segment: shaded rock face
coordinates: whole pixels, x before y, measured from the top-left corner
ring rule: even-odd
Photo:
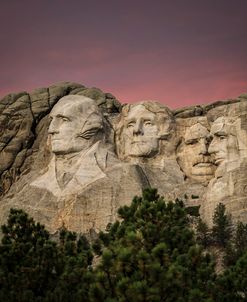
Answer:
[[[236,99],[218,102],[204,106],[193,106],[173,111],[157,102],[145,101],[130,105],[121,105],[115,97],[96,88],[87,88],[79,84],[66,82],[46,88],[39,89],[30,94],[26,93],[11,94],[0,100],[0,192],[1,196],[0,211],[0,224],[4,223],[11,207],[22,208],[37,220],[46,225],[49,231],[54,233],[63,226],[80,233],[93,233],[106,228],[107,224],[116,220],[118,207],[130,204],[132,197],[138,194],[146,187],[156,187],[166,199],[183,198],[188,206],[200,206],[201,217],[211,226],[213,212],[219,202],[225,203],[228,212],[232,214],[233,220],[247,222],[247,95],[243,95]]]

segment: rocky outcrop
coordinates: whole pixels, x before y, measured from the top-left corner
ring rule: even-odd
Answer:
[[[37,220],[45,224],[52,233],[64,225],[77,232],[92,233],[103,229],[117,218],[117,208],[122,205],[129,204],[133,196],[140,193],[145,187],[157,187],[161,195],[168,199],[183,198],[188,206],[200,206],[201,216],[210,226],[214,209],[219,202],[224,203],[233,220],[247,222],[247,93],[232,100],[218,101],[213,104],[187,107],[173,111],[157,102],[145,101],[130,105],[121,105],[115,97],[96,88],[87,88],[80,84],[65,82],[45,88],[38,89],[31,93],[23,92],[6,96],[0,102],[0,225],[4,222],[10,207],[23,208]]]
[[[46,151],[49,153],[45,146],[47,138],[47,130],[49,122],[47,116],[53,107],[61,97],[72,94],[83,95],[93,98],[97,104],[103,111],[106,116],[110,116],[110,118],[120,111],[121,106],[114,96],[109,93],[103,93],[100,89],[94,88],[87,88],[80,84],[65,82],[45,88],[37,89],[31,93],[23,92],[15,94],[9,94],[0,101],[0,173],[1,177],[0,182],[0,195],[6,194],[12,185],[23,171],[29,169],[34,164],[37,169],[41,168],[47,163],[46,158],[47,156]]]

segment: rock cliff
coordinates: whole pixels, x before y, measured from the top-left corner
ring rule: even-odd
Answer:
[[[144,101],[134,104],[122,104],[112,95],[95,88],[87,88],[80,84],[65,82],[45,88],[37,89],[31,93],[23,92],[16,94],[9,94],[0,101],[0,225],[4,222],[10,207],[22,208],[28,212],[37,220],[45,224],[50,232],[56,232],[60,227],[65,226],[77,232],[92,233],[103,229],[117,218],[117,208],[122,205],[129,204],[133,196],[140,193],[145,187],[157,187],[160,193],[168,199],[183,198],[188,206],[198,205],[203,219],[210,225],[215,206],[220,202],[225,204],[234,221],[240,220],[247,223],[247,93],[235,99],[220,101],[207,105],[192,106],[175,110],[171,110],[158,102]]]

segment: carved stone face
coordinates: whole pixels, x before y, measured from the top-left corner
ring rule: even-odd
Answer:
[[[195,180],[201,182],[210,180],[214,175],[214,166],[208,150],[209,136],[209,132],[206,127],[202,126],[199,122],[186,130],[184,142],[181,145],[179,149],[178,156],[178,162],[187,177]]]
[[[157,119],[156,114],[148,110],[142,105],[137,105],[131,109],[125,119],[123,131],[124,141],[125,142],[124,147],[125,148],[124,152],[126,156],[135,157],[151,157],[158,153],[159,149],[159,132],[158,123]]]
[[[217,166],[221,166],[227,162],[237,160],[239,152],[237,136],[236,135],[236,130],[233,124],[229,122],[227,118],[219,117],[221,118],[216,119],[214,123],[212,124],[210,133],[212,137],[212,140],[209,146],[209,153],[214,155],[215,163]]]
[[[52,152],[58,155],[61,154],[67,154],[77,152],[88,149],[94,142],[93,138],[102,127],[102,118],[98,108],[93,100],[82,96],[67,96],[60,99],[58,103],[53,108],[50,114],[51,122],[48,131],[51,138],[51,142]]]

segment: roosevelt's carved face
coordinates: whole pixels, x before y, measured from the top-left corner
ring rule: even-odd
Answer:
[[[212,137],[212,140],[209,146],[209,153],[214,155],[215,163],[217,166],[221,166],[229,161],[233,161],[238,159],[239,151],[238,142],[236,134],[236,130],[233,124],[227,118],[221,117],[216,119],[212,125],[210,133]]]
[[[52,152],[58,155],[61,154],[67,154],[77,152],[88,149],[94,142],[92,139],[102,127],[102,118],[98,108],[93,100],[82,96],[66,96],[59,100],[59,101],[53,108],[50,114],[50,118],[51,120],[48,132],[51,138],[51,142]]]
[[[201,182],[210,180],[214,175],[214,166],[210,155],[208,152],[209,136],[209,132],[206,127],[198,123],[186,130],[184,141],[181,145],[178,152],[178,162],[187,177],[195,180]]]
[[[155,155],[159,150],[159,134],[158,123],[157,119],[156,114],[148,110],[142,105],[137,105],[131,109],[125,119],[123,131],[124,141],[124,152],[126,156],[135,157],[151,157]]]

